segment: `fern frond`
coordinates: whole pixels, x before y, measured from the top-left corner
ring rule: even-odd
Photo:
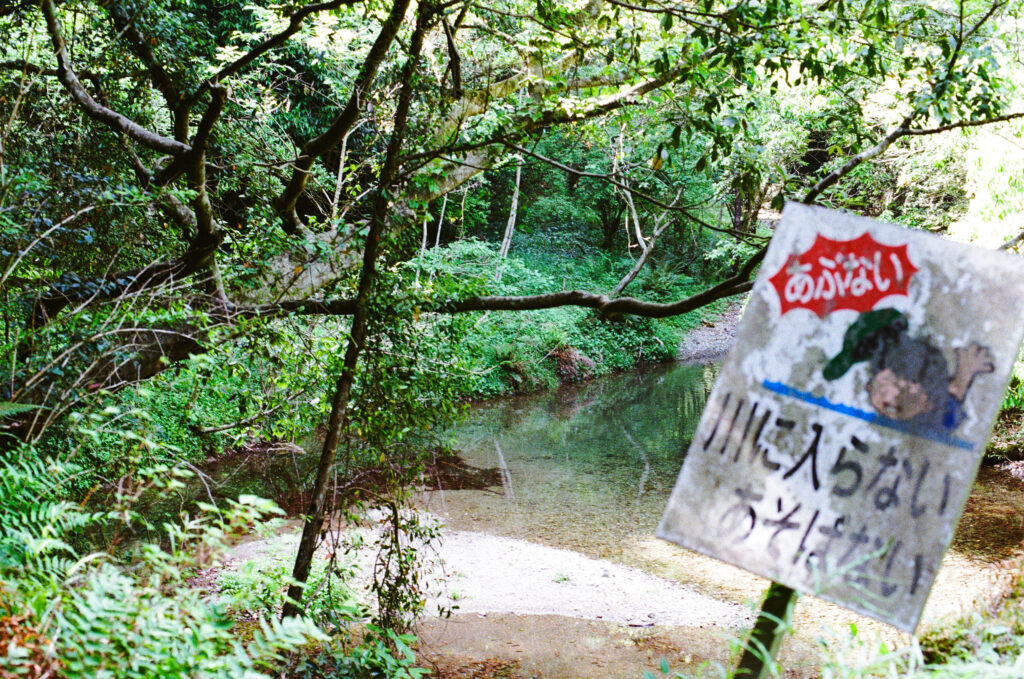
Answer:
[[[4,401],[0,401],[0,419],[15,415],[19,415],[36,409],[41,407],[33,404],[20,403]]]

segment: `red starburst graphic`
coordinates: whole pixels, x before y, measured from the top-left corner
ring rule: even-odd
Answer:
[[[906,244],[892,246],[879,243],[867,232],[852,240],[836,241],[818,234],[812,246],[802,254],[789,256],[784,266],[769,279],[777,292],[781,303],[781,315],[793,309],[806,308],[822,318],[833,311],[841,309],[868,311],[874,308],[881,299],[894,295],[907,295],[911,278],[918,270],[909,260]]]

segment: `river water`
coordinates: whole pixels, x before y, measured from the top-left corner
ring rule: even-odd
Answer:
[[[454,446],[471,466],[501,469],[502,486],[486,490],[445,491],[432,493],[427,500],[428,509],[442,514],[451,527],[524,539],[573,550],[595,557],[628,561],[629,546],[638,539],[652,535],[663,510],[718,369],[715,365],[672,364],[631,373],[608,376],[582,385],[566,386],[552,392],[511,398],[476,406],[454,430]]]

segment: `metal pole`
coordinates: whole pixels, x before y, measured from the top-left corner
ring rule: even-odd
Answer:
[[[771,668],[783,637],[789,626],[790,617],[798,595],[793,589],[773,581],[765,596],[760,612],[748,639],[742,656],[733,675],[733,679],[764,679],[771,676]]]

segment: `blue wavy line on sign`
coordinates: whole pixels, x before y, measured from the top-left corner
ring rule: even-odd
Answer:
[[[935,431],[921,428],[848,405],[834,403],[823,397],[819,397],[778,382],[764,380],[761,386],[775,393],[800,400],[822,408],[865,421],[869,423],[899,431],[919,438],[923,438],[949,446],[972,450],[975,446],[970,442]]]

